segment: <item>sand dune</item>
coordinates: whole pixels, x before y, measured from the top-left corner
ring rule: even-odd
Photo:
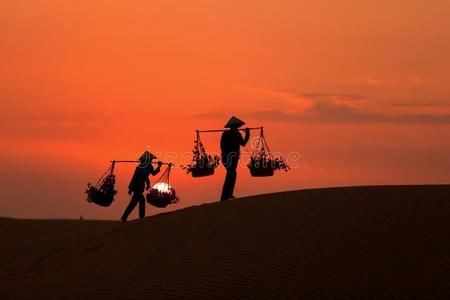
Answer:
[[[321,299],[325,298],[358,299],[450,299],[450,186],[385,186],[338,188],[296,191],[263,195],[189,208],[125,224],[114,222],[0,220],[2,236],[0,242],[0,299],[200,299]]]

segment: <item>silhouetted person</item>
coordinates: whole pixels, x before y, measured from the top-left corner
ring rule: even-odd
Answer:
[[[233,116],[227,123],[224,128],[231,128],[222,134],[221,141],[222,163],[226,169],[226,175],[225,180],[222,191],[221,200],[222,201],[235,198],[233,195],[235,185],[237,177],[237,172],[236,170],[238,165],[240,154],[240,147],[246,145],[248,141],[250,136],[250,132],[248,128],[246,128],[245,133],[245,137],[243,138],[239,131],[239,127],[240,127],[246,123]]]
[[[121,218],[122,222],[126,222],[129,215],[133,210],[139,202],[139,218],[145,218],[145,198],[143,194],[145,189],[150,189],[150,185],[149,174],[154,175],[159,174],[162,163],[158,162],[158,166],[155,170],[152,165],[152,160],[156,158],[152,153],[146,151],[139,159],[139,164],[136,168],[132,178],[130,182],[129,187],[128,194],[132,196],[131,200],[129,204],[123,214]]]

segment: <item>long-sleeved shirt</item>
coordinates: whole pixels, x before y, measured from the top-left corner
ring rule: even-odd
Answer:
[[[148,164],[150,165],[144,167],[139,165],[136,168],[132,178],[129,184],[129,189],[137,193],[143,193],[145,189],[145,185],[149,186],[150,184],[149,175],[155,175],[159,173],[160,171],[160,166],[155,169],[153,168],[152,164]]]
[[[222,133],[221,139],[220,146],[221,144],[222,159],[225,163],[229,158],[235,159],[234,158],[238,159],[240,155],[240,147],[246,145],[249,139],[249,134],[246,134],[244,139],[237,128],[233,128]]]

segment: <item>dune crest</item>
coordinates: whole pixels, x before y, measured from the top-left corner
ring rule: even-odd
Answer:
[[[82,298],[111,299],[175,299],[235,299],[239,298],[262,299],[373,298],[450,299],[450,238],[450,185],[431,186],[389,186],[336,188],[294,191],[248,197],[222,203],[209,204],[160,215],[129,223],[82,221],[37,221],[0,219],[0,224],[6,233],[0,244],[0,299],[77,299]],[[33,228],[31,233],[25,228]]]

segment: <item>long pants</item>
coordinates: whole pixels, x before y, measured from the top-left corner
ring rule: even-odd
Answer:
[[[145,215],[145,198],[143,194],[144,193],[141,193],[133,192],[133,194],[129,204],[128,205],[123,214],[122,219],[126,220],[130,214],[139,202],[139,217],[144,219]]]
[[[237,177],[237,171],[236,171],[239,159],[235,160],[234,160],[229,164],[224,164],[224,165],[226,169],[226,175],[222,191],[221,200],[222,201],[230,199],[233,195],[234,190]]]

